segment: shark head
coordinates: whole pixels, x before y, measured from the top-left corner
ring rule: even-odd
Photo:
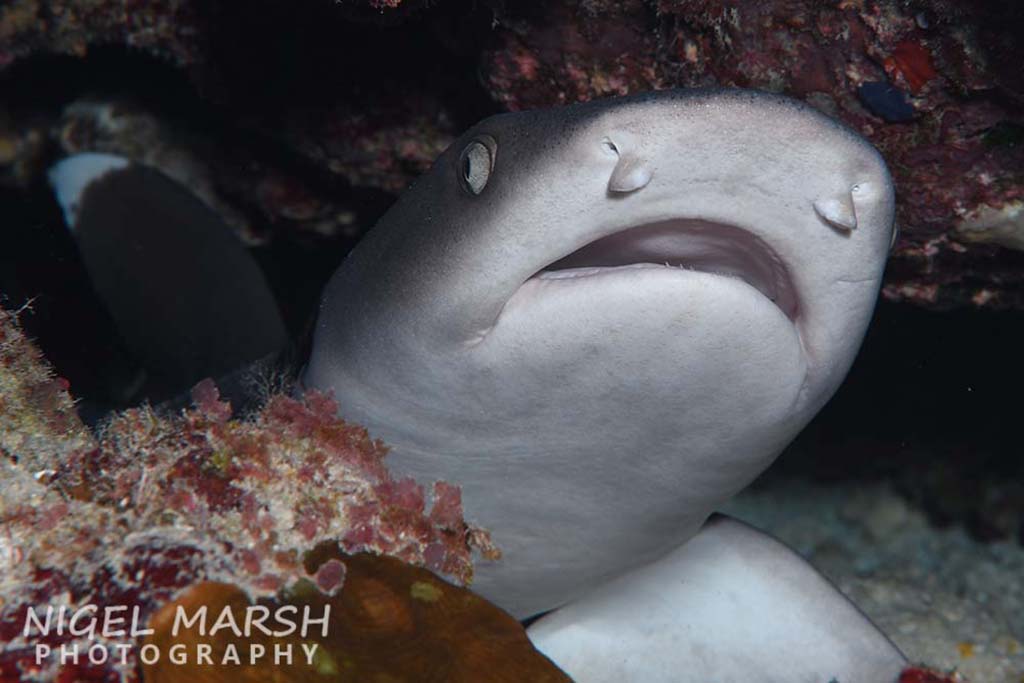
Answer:
[[[520,617],[557,607],[606,579],[655,559],[693,536],[712,511],[761,472],[833,394],[850,367],[870,318],[893,236],[894,191],[882,157],[863,138],[818,112],[788,99],[755,91],[669,91],[486,119],[460,137],[402,197],[340,267],[325,291],[305,383],[335,393],[344,414],[392,445],[391,467],[424,480],[444,478],[462,484],[467,518],[490,529],[505,557],[480,567],[476,589]]]

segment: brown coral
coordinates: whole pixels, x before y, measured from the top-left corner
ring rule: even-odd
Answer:
[[[333,563],[346,568],[344,587],[336,597],[302,589],[288,596],[287,603],[301,610],[308,607],[315,620],[329,608],[330,620],[327,635],[315,624],[302,639],[298,633],[286,638],[273,638],[257,633],[252,637],[233,637],[231,631],[204,637],[195,629],[172,635],[175,613],[180,604],[192,615],[198,605],[206,605],[211,621],[226,605],[233,612],[235,623],[244,624],[250,602],[242,591],[222,584],[199,584],[159,611],[151,621],[156,633],[146,640],[166,653],[177,644],[188,663],[174,666],[166,661],[145,668],[146,683],[171,683],[182,679],[206,683],[265,680],[266,662],[272,659],[274,647],[293,649],[292,664],[275,666],[275,681],[303,681],[340,676],[344,680],[419,681],[425,683],[456,683],[476,681],[569,681],[568,677],[532,647],[522,627],[512,617],[465,589],[445,582],[427,571],[387,557],[364,554],[346,556],[330,551],[311,558],[310,570]],[[209,644],[214,662],[221,661],[231,645],[241,654],[241,667],[198,665],[195,654],[199,644]],[[281,604],[278,599],[260,603],[273,613]],[[308,648],[316,646],[313,656],[306,658],[301,646]],[[259,659],[251,665],[254,645]]]

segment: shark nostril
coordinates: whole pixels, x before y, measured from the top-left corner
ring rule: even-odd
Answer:
[[[628,153],[620,155],[619,160],[614,169],[608,183],[608,191],[615,194],[626,194],[634,192],[647,186],[652,178],[653,174],[649,162],[639,157]]]
[[[613,195],[624,195],[634,192],[647,186],[652,178],[653,172],[651,163],[640,154],[635,145],[628,137],[620,141],[624,146],[617,143],[607,136],[601,140],[601,147],[606,155],[617,160],[607,185],[608,192]]]
[[[852,193],[848,192],[826,197],[820,197],[813,202],[813,207],[818,216],[829,225],[845,233],[853,230],[858,226]],[[853,191],[857,191],[857,186],[854,186]]]

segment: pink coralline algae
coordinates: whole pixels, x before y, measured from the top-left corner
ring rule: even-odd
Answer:
[[[309,577],[302,561],[316,547],[333,547],[337,552],[385,554],[430,569],[462,585],[472,580],[472,551],[496,557],[486,533],[463,520],[459,489],[441,482],[433,484],[429,509],[425,489],[412,479],[394,479],[385,466],[386,447],[358,427],[336,418],[337,405],[327,396],[311,391],[302,399],[273,395],[257,415],[238,420],[209,379],[193,389],[194,408],[169,417],[144,407],[113,416],[95,440],[75,415],[66,383],[53,376],[41,356],[21,333],[12,314],[0,310],[0,620],[0,683],[24,680],[137,680],[135,661],[125,668],[60,665],[54,659],[35,665],[34,644],[22,634],[29,606],[138,605],[145,617],[196,582],[217,581],[239,587],[253,599],[274,596],[305,578],[330,596],[344,584],[345,568],[339,561],[326,562]],[[55,647],[76,638],[51,634],[44,641]]]

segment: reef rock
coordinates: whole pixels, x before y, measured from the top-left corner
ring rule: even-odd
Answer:
[[[497,556],[485,533],[463,521],[459,488],[437,481],[429,493],[412,479],[393,479],[382,462],[387,449],[359,427],[338,420],[333,400],[311,391],[300,401],[277,393],[256,416],[237,420],[210,380],[200,383],[193,391],[194,408],[168,417],[142,407],[113,416],[95,439],[76,417],[65,380],[58,379],[17,326],[13,313],[0,312],[0,681],[36,680],[110,679],[115,662],[60,665],[56,657],[36,665],[33,641],[22,634],[29,606],[137,605],[145,618],[195,584],[209,581],[227,584],[252,599],[271,599],[301,582],[332,596],[344,585],[346,558],[306,565],[308,551],[385,554],[464,584],[472,579],[472,551]],[[42,640],[55,648],[79,640],[66,631]],[[135,681],[136,659],[119,669]],[[88,644],[115,648],[119,642],[100,638]],[[438,580],[439,591],[455,590]]]
[[[609,3],[596,0],[565,0],[511,10],[502,19],[508,29],[496,35],[497,44],[485,56],[483,71],[488,90],[508,109],[521,109],[667,87],[722,86],[754,87],[797,96],[858,130],[882,150],[897,184],[900,236],[889,270],[884,296],[930,306],[958,304],[1019,307],[1024,305],[1020,205],[1024,190],[1024,83],[1018,66],[1024,54],[1010,27],[1024,20],[1020,5],[993,1],[954,6],[940,0],[910,4],[893,1],[823,3],[801,0],[740,3],[674,1]]]
[[[248,164],[216,164],[222,184],[259,190],[231,198],[242,215],[260,209],[271,220],[318,234],[344,232],[335,209],[336,185],[295,177],[296,163],[351,184],[396,193],[423,171],[459,130],[485,114],[669,87],[752,86],[801,98],[859,130],[882,150],[898,184],[900,234],[884,291],[885,297],[935,308],[960,305],[1012,308],[1024,307],[1024,218],[1024,78],[1019,67],[1024,55],[1019,38],[1024,8],[1011,0],[953,3],[943,0],[848,0],[824,4],[810,0],[773,0],[755,3],[666,0],[558,0],[546,3],[450,2],[433,5],[413,0],[357,0],[293,8],[286,3],[260,2],[240,10],[227,4],[172,0],[149,3],[19,0],[0,9],[0,69],[38,54],[85,55],[98,46],[123,45],[152,54],[188,73],[198,93],[260,141],[272,140],[289,160],[254,172]],[[24,155],[38,155],[39,131],[23,120],[7,135],[0,129],[0,174],[25,174]]]

